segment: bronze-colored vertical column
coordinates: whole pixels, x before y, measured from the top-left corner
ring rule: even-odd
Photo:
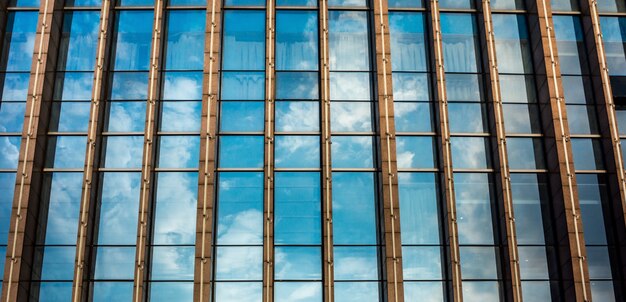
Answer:
[[[264,160],[264,216],[263,264],[263,302],[269,302],[273,301],[274,281],[274,110],[275,64],[274,59],[275,17],[274,0],[267,0],[266,15],[266,62],[265,66],[266,70],[265,107],[265,134],[264,145],[265,149]]]
[[[96,192],[94,188],[98,182],[98,174],[97,169],[99,165],[101,138],[103,123],[104,101],[106,97],[106,92],[103,86],[103,78],[107,70],[106,55],[108,46],[111,42],[109,33],[113,22],[109,22],[112,11],[110,0],[103,0],[101,9],[97,48],[95,72],[93,82],[92,98],[90,108],[90,112],[84,169],[78,229],[72,293],[72,301],[76,302],[85,300],[88,294],[89,263],[90,256],[92,251],[91,246],[93,239],[93,231],[95,227],[93,219],[96,202]]]
[[[322,221],[323,240],[322,244],[323,250],[323,301],[330,302],[334,301],[334,269],[333,238],[332,211],[332,173],[331,154],[330,103],[330,68],[328,38],[329,38],[328,19],[328,0],[319,0],[319,14],[320,50],[321,54],[320,59],[321,73],[320,71],[321,91],[321,106],[322,166],[322,211],[323,223]]]
[[[440,20],[439,6],[438,0],[430,0],[431,26],[434,46],[433,47],[434,65],[436,80],[435,94],[438,104],[438,113],[440,133],[440,162],[443,173],[444,205],[445,210],[444,214],[446,221],[446,237],[449,248],[449,258],[448,269],[451,279],[451,283],[452,291],[451,296],[453,301],[460,302],[463,300],[462,290],[459,243],[458,238],[458,231],[456,217],[456,210],[450,137],[448,114],[448,105],[446,91],[444,63],[443,48]]]
[[[499,207],[499,217],[502,237],[501,241],[505,248],[504,257],[503,278],[505,282],[505,296],[508,301],[522,301],[522,293],[520,277],[519,260],[517,244],[513,205],[508,158],[502,101],[500,89],[496,50],[490,4],[490,0],[482,0],[479,17],[483,21],[478,23],[486,43],[481,43],[483,63],[487,80],[487,89],[488,109],[490,117],[490,130],[492,138],[492,153],[496,155],[497,179],[496,184],[497,201],[502,203]]]
[[[7,19],[7,7],[8,1],[0,1],[0,41],[4,41],[5,31],[6,31]]]
[[[40,6],[33,52],[25,114],[17,169],[16,184],[11,215],[2,291],[2,301],[27,301],[29,297],[31,271],[33,266],[33,256],[36,237],[38,214],[41,195],[42,174],[46,152],[46,135],[54,83],[54,74],[62,24],[62,14],[61,10],[64,3],[60,0],[42,0]]]
[[[155,133],[156,129],[157,103],[159,97],[160,77],[159,69],[160,69],[161,44],[162,34],[164,26],[164,10],[165,0],[155,0],[155,6],[152,41],[149,69],[148,95],[146,110],[146,116],[143,151],[139,207],[135,266],[133,302],[141,302],[145,300],[147,288],[146,284],[149,273],[150,238],[151,204],[153,198],[154,184],[153,170],[154,170],[155,147],[156,138]]]
[[[579,201],[575,175],[571,143],[559,64],[556,40],[553,28],[551,4],[548,0],[527,0],[532,54],[533,53],[537,84],[547,155],[547,162],[550,178],[553,210],[556,218],[555,227],[558,239],[557,243],[564,288],[564,299],[568,301],[591,301],[591,294]]]
[[[384,252],[385,257],[384,261],[386,275],[387,301],[404,302],[402,259],[400,228],[399,198],[395,127],[392,82],[392,76],[388,11],[388,2],[384,0],[373,1],[376,60],[377,96],[380,151],[380,160],[382,187],[383,225],[385,245]]]
[[[207,2],[203,78],[203,96],[200,139],[200,155],[198,185],[198,195],[196,229],[194,284],[194,301],[210,301],[213,252],[214,217],[216,166],[215,158],[216,154],[216,146],[217,116],[220,80],[219,79],[220,53],[221,13],[222,3],[218,0],[211,0]]]
[[[596,108],[599,116],[601,139],[604,151],[604,155],[608,177],[609,191],[613,217],[616,222],[614,232],[617,236],[617,255],[621,260],[620,268],[615,268],[613,272],[622,272],[620,288],[626,288],[626,281],[623,276],[626,271],[626,178],[620,139],[609,73],[610,68],[607,64],[600,24],[600,20],[596,0],[581,1],[582,22],[586,48],[589,54],[590,71],[595,97],[597,104]],[[621,290],[617,294],[622,296],[620,300],[626,299],[626,294]]]

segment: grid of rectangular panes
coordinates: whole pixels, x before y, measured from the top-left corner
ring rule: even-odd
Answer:
[[[499,248],[496,243],[499,239],[497,232],[498,228],[496,211],[497,201],[494,189],[489,139],[486,100],[483,91],[484,80],[481,74],[481,62],[478,26],[475,13],[449,13],[440,14],[448,107],[448,116],[451,138],[452,160],[454,171],[457,219],[460,250],[461,272],[463,280],[463,296],[465,301],[476,301],[480,299],[498,300],[500,296]],[[441,3],[441,7],[455,9],[464,8],[474,2],[463,3],[446,1]]]
[[[420,3],[412,2],[393,2],[393,7],[403,11],[390,11],[389,16],[394,105],[394,115],[395,119],[399,193],[401,217],[404,293],[405,301],[412,301],[427,297],[433,301],[444,301],[445,260],[443,256],[442,237],[441,201],[438,186],[437,162],[435,149],[434,108],[430,94],[431,78],[428,50],[426,42],[426,22],[424,13]]]
[[[370,16],[366,10],[366,1],[353,1],[331,0],[329,4],[329,38],[331,121],[331,143],[333,231],[334,275],[334,292],[336,301],[378,301],[382,294],[380,280],[381,273],[380,260],[378,212],[378,177],[374,144],[374,125],[373,100],[374,82],[372,77],[371,30],[369,24]]]
[[[199,157],[203,66],[206,11],[200,7],[186,6],[185,9],[168,9],[165,14],[165,40],[163,45],[161,71],[161,91],[156,122],[158,126],[156,144],[155,193],[152,209],[151,266],[149,273],[149,289],[151,301],[191,301],[193,297],[195,225],[197,202],[197,184]],[[184,3],[170,3],[170,5],[188,5]]]
[[[277,1],[276,20],[275,53],[276,71],[274,143],[275,170],[274,175],[274,251],[275,255],[274,278],[274,300],[279,301],[294,301],[299,299],[303,301],[322,301],[321,196],[320,151],[321,147],[320,134],[320,126],[318,30],[318,14],[315,1]],[[300,8],[296,10],[281,9],[287,6]]]
[[[32,274],[33,288],[38,288],[38,296],[61,300],[70,299],[72,286],[81,194],[89,118],[98,36],[100,13],[96,6],[95,10],[65,11],[63,15],[62,31],[55,80],[48,132],[43,195],[39,221],[43,231],[38,234],[36,253],[36,273]]]
[[[108,60],[109,72],[104,74],[108,97],[104,103],[104,121],[100,163],[96,218],[95,239],[92,258],[93,268],[90,292],[94,301],[131,300],[134,275],[137,233],[137,224],[140,199],[141,171],[143,152],[143,136],[145,125],[146,107],[153,21],[153,10],[128,10],[125,6],[133,4],[128,1],[118,1],[118,8],[111,16],[109,22],[113,22],[112,43]]]
[[[526,18],[523,14],[501,13],[493,13],[492,17],[495,39],[501,97],[504,117],[508,163],[511,174],[510,178],[519,258],[520,274],[524,299],[536,301],[551,301],[550,279],[558,279],[556,264],[551,262],[554,257],[554,235],[550,226],[552,219],[550,208],[546,170],[542,141],[541,122],[533,72],[533,64]],[[512,3],[500,3],[501,9],[524,9]]]
[[[8,239],[9,226],[13,202],[13,197],[16,181],[16,173],[20,149],[28,89],[38,15],[38,4],[33,1],[12,1],[7,5],[13,9],[5,14],[6,18],[5,30],[1,47],[0,68],[0,193],[0,233],[0,257],[5,255]],[[1,261],[0,268],[3,272],[4,261]],[[28,7],[34,7],[34,10],[29,10]]]
[[[264,9],[265,2],[258,0],[226,0],[222,21],[221,84],[219,110],[217,169],[216,235],[214,243],[214,302],[239,301],[260,301],[262,297],[263,278],[264,178],[265,82],[266,13]]]
[[[606,233],[606,226],[611,226],[611,214],[606,185],[606,179],[603,152],[599,136],[599,126],[595,110],[596,102],[592,88],[581,19],[578,15],[554,14],[553,20],[562,77],[563,89],[568,117],[574,163],[578,188],[581,214],[586,247],[592,296],[595,300],[610,301],[615,301],[613,275],[610,258],[611,251],[614,240],[610,233]]]

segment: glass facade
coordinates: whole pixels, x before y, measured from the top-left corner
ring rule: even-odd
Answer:
[[[601,1],[569,0],[536,1],[404,0],[10,0],[0,4],[0,255],[5,255],[2,298],[11,301],[140,301],[287,302],[484,301],[623,301],[625,296],[626,185],[621,179],[625,168],[620,141],[626,142],[626,10],[624,0]]]

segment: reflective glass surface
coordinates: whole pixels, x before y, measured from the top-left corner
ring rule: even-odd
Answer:
[[[104,167],[111,168],[139,168],[141,167],[143,152],[143,137],[139,136],[109,136],[105,138],[106,143]]]
[[[399,169],[408,168],[435,168],[434,156],[433,139],[430,137],[424,137],[396,136],[397,159],[398,163],[397,164]]]
[[[403,275],[405,280],[434,280],[441,279],[442,277],[441,248],[429,246],[427,247],[403,246],[402,250],[403,264]]]
[[[389,0],[388,3],[389,8],[420,8],[424,5],[422,0]]]
[[[201,101],[174,101],[172,102],[161,102],[160,130],[173,132],[180,131],[199,132],[201,125]]]
[[[330,77],[330,96],[331,100],[344,100],[348,101],[357,100],[370,100],[372,97],[371,78],[369,73],[361,72],[331,72]]]
[[[579,8],[578,0],[551,0],[551,6],[553,11],[577,11],[581,8]]]
[[[605,54],[607,62],[606,63],[609,68],[609,74],[616,76],[626,76],[626,17],[601,17],[600,20],[604,45]],[[616,0],[607,0],[603,1],[598,1],[599,10],[603,9],[601,4],[614,4],[619,3],[619,11],[622,12],[626,12],[626,4],[624,1]]]
[[[151,43],[153,19],[153,11],[118,11],[116,21],[116,29],[113,40],[115,44],[114,48],[115,50],[113,63],[115,70],[148,70]]]
[[[373,116],[372,108],[372,104],[368,102],[331,102],[331,129],[335,132],[373,132],[372,123]]]
[[[91,12],[87,11],[83,12],[77,11],[70,13],[66,13],[63,23],[63,31],[60,46],[59,65],[58,69],[63,70],[83,71],[88,70],[93,70],[95,67],[96,49],[99,30],[100,13],[97,11]],[[90,79],[93,81],[93,74]]]
[[[510,169],[544,169],[545,165],[543,157],[543,146],[540,139],[526,138],[507,138],[506,143]]]
[[[156,199],[153,222],[154,224],[153,243],[165,245],[180,244],[186,244],[193,245],[195,242],[195,222],[197,203],[197,172],[161,172],[156,175],[157,180],[156,193]]]
[[[228,280],[262,280],[262,246],[245,247],[237,246],[235,247],[216,247],[216,260],[215,277],[217,281]]]
[[[202,72],[168,72],[164,74],[164,85],[162,99],[165,100],[201,100],[202,96]],[[183,68],[189,68],[196,67],[202,70],[202,60],[201,62],[202,55],[199,59],[193,59],[199,61],[199,66],[195,65],[198,63],[186,63],[187,61],[179,58],[174,60],[180,61],[172,64],[180,65],[182,66],[172,66],[172,68],[178,67]],[[184,48],[188,46],[180,46]]]
[[[393,83],[394,101],[429,101],[429,87],[430,87],[428,75],[423,73],[399,73],[394,71],[392,77]]]
[[[493,184],[488,174],[478,173],[454,173],[455,185],[455,191],[459,242],[461,245],[470,244],[494,244],[494,239],[492,223],[491,194]],[[495,269],[495,267],[487,269]]]
[[[83,136],[53,136],[48,138],[48,148],[46,156],[47,161],[46,163],[46,167],[63,168],[75,168],[82,169],[85,163],[85,153],[87,141],[87,138]]]
[[[440,17],[445,67],[445,72],[475,72],[479,71],[479,66],[477,63],[477,51],[478,47],[476,22],[473,14],[445,13],[441,13]],[[463,0],[446,0],[445,2],[440,1],[441,7],[469,8],[471,1]]]
[[[167,29],[165,65],[165,69],[170,70],[202,70],[203,66],[206,11],[197,10],[176,10],[178,11],[167,11]],[[173,3],[170,1],[170,5],[179,5],[182,3]],[[188,2],[190,0],[182,0]],[[198,3],[201,5],[205,3]]]
[[[222,49],[222,68],[226,70],[263,70],[265,63],[265,11],[239,11],[229,10],[224,12],[224,35]],[[249,2],[258,2],[258,0],[231,0],[238,2],[244,1]],[[244,3],[247,5],[259,4],[257,3]],[[226,1],[226,5],[229,5],[229,1]],[[261,0],[260,4],[266,3]]]
[[[222,72],[222,80],[221,84],[222,88],[221,92],[222,100],[264,100],[265,96],[265,72]]]
[[[135,257],[135,247],[99,247],[96,252],[97,254],[95,268],[94,278],[100,280],[133,280]]]
[[[597,4],[598,8],[598,11],[602,13],[605,12],[626,12],[626,3],[622,0],[607,0],[603,1],[599,1]]]
[[[316,136],[282,136],[275,136],[275,142],[274,146],[275,150],[275,164],[276,168],[312,168],[319,167],[320,163],[320,138]]]
[[[159,139],[159,151],[157,167],[164,168],[195,168],[198,166],[200,150],[200,137],[196,136],[161,136]]]
[[[317,21],[317,11],[278,11],[276,14],[276,46],[275,61],[277,70],[318,70],[318,37],[317,32],[318,28]]]
[[[219,204],[217,216],[217,244],[262,244],[263,216],[263,173],[257,172],[223,172],[218,174],[218,204]]]
[[[276,82],[276,98],[282,100],[288,100],[301,99],[310,100],[319,98],[318,77],[318,72],[277,72],[275,80]],[[301,69],[310,69],[312,68],[317,69],[317,65],[313,66],[302,66]],[[287,59],[295,55],[289,54],[284,55]],[[293,51],[297,52],[299,51],[295,50]],[[287,65],[285,68],[289,68]]]
[[[175,247],[157,246],[152,249],[153,256],[151,276],[151,280],[193,280],[194,276],[194,247]],[[181,296],[176,299],[182,301],[184,301]],[[152,284],[156,284],[158,282],[152,282]]]
[[[7,244],[9,227],[10,217],[13,201],[13,197],[15,186],[15,172],[10,172],[6,173],[0,173],[0,191],[5,193],[0,195],[0,245],[4,245]],[[4,247],[0,247],[0,254],[4,253]]]
[[[329,13],[329,31],[330,66],[331,70],[351,70],[355,71],[360,70],[364,71],[369,70],[370,65],[367,12],[361,11],[331,11]],[[336,0],[345,4],[349,2],[358,2],[362,0]],[[330,6],[339,5],[332,0],[328,2]],[[352,7],[359,3],[350,3]]]
[[[431,173],[399,173],[398,179],[400,208],[403,214],[401,217],[402,241],[403,244],[434,244],[436,245],[440,243],[440,222],[438,210],[438,192],[437,188],[436,175]]]
[[[51,117],[49,127],[49,131],[70,132],[87,132],[90,112],[90,102],[52,102]],[[12,103],[2,104],[7,107],[11,108]],[[2,108],[0,108],[0,124],[2,119]],[[20,107],[16,110],[24,111],[24,107]],[[21,132],[21,124],[19,130]]]
[[[250,132],[254,131],[261,132],[264,130],[264,102],[221,102],[220,105],[221,106],[220,131],[225,132]],[[282,118],[278,111],[280,106],[277,102],[276,124]],[[280,131],[277,128],[276,131]]]
[[[146,106],[146,101],[131,101],[133,102],[125,101],[119,102],[115,101],[111,101],[107,103],[108,118],[105,124],[106,130],[110,132],[143,132],[145,126]]]
[[[532,174],[521,174],[515,173],[511,175],[511,185],[514,211],[516,218],[516,230],[517,240],[519,245],[532,244],[536,244],[540,245],[545,244],[544,225],[544,215],[548,215],[548,190],[547,181],[544,176]]]
[[[571,139],[572,150],[574,157],[574,162],[576,170],[600,170],[604,169],[601,142],[596,139],[580,139]]]
[[[102,182],[101,186],[102,194],[100,201],[98,235],[98,244],[103,245],[134,245],[136,242],[136,234],[139,204],[141,174],[138,172],[108,172],[101,175]]]
[[[275,279],[280,280],[321,280],[322,276],[322,252],[320,247],[276,247],[275,251],[276,263],[274,271]]]
[[[425,43],[424,19],[422,13],[413,13],[393,12],[389,14],[389,24],[391,36],[392,69],[395,71],[427,71],[427,59]]]
[[[276,245],[291,244],[321,244],[321,193],[320,174],[317,172],[277,172],[275,175],[275,191],[274,195],[275,205],[275,226],[274,241]]]
[[[491,1],[491,8],[494,9],[498,9],[517,10],[521,10],[525,8],[524,1],[522,0],[493,0],[495,1]]]
[[[221,136],[219,139],[219,166],[225,168],[263,168],[264,140],[264,136]]]
[[[396,129],[397,132],[433,132],[433,127],[431,117],[432,111],[431,104],[427,103],[407,102],[394,102],[394,113]]]
[[[334,275],[335,280],[378,280],[378,255],[376,247],[336,247],[334,249],[334,262],[335,266]]]
[[[59,172],[55,173],[45,174],[44,183],[44,191],[49,195],[47,211],[40,214],[42,221],[46,226],[45,241],[41,242],[47,245],[58,244],[65,244],[70,245],[75,244],[77,234],[79,210],[81,197],[82,181],[83,177],[82,173],[70,173]]]
[[[588,74],[587,57],[584,44],[582,25],[579,16],[555,15],[553,18],[555,35],[557,42],[557,46],[559,57],[561,73],[566,75],[571,74]]]
[[[275,104],[275,131],[319,131],[319,124],[320,112],[319,103],[306,101],[277,101]],[[262,131],[263,126],[263,122],[262,102],[261,105],[261,109],[257,115],[249,115],[252,117],[261,117],[260,123]]]
[[[485,169],[491,166],[488,156],[487,141],[484,137],[452,137],[451,139],[452,159],[454,168],[465,169]]]
[[[369,136],[332,136],[331,140],[332,142],[332,151],[331,149],[332,164],[333,168],[372,168],[374,164],[373,151],[373,138]]]
[[[334,244],[376,244],[377,240],[376,227],[376,193],[373,173],[349,172],[332,172],[333,188],[332,192],[333,214],[333,224]],[[335,270],[336,277],[338,272],[337,267]]]
[[[7,14],[6,34],[4,38],[5,43],[2,49],[2,58],[0,61],[0,66],[6,67],[5,71],[30,71],[35,42],[35,33],[38,15],[38,12],[34,11],[24,12],[23,11],[12,12]]]
[[[527,30],[526,19],[524,15],[501,14],[495,14],[492,16],[496,45],[496,50],[498,65],[498,71],[501,73],[527,73],[532,72],[532,61],[530,49],[530,43]]]

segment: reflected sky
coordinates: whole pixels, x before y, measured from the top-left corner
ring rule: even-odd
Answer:
[[[107,244],[123,244],[134,245],[136,242],[136,233],[139,202],[140,179],[142,175],[138,172],[128,173],[118,173],[113,172],[102,174],[102,182],[98,234],[98,244],[102,245]]]
[[[321,282],[276,282],[274,285],[274,298],[278,301],[301,302],[322,302],[323,300],[322,286]]]
[[[398,178],[400,208],[403,214],[401,217],[401,238],[403,244],[440,244],[440,226],[438,208],[437,210],[438,198],[436,179],[435,174],[429,173],[399,173]]]
[[[2,102],[11,101],[26,101],[27,97],[30,73],[0,73],[0,85],[2,85]]]
[[[228,302],[232,301],[249,302],[257,302],[262,300],[262,289],[263,285],[262,282],[215,282],[215,302]]]
[[[276,44],[275,61],[277,70],[318,70],[318,26],[317,22],[318,18],[316,11],[279,11],[276,12]]]
[[[495,36],[496,50],[498,66],[498,72],[503,73],[532,73],[532,61],[529,38],[527,30],[526,19],[524,15],[501,14],[494,14],[492,18],[493,22],[493,28]]]
[[[604,43],[607,66],[610,66],[609,70],[609,74],[612,75],[626,76],[626,18],[622,17],[600,17],[600,23],[602,30],[602,38]],[[626,5],[623,1],[609,0],[601,1],[604,4],[614,3],[620,3],[621,9],[622,12],[626,11]],[[599,2],[597,6],[601,6]]]
[[[332,146],[331,150],[332,164],[332,168],[370,168],[374,167],[373,156],[373,138],[369,136],[332,136],[331,139]]]
[[[163,100],[201,100],[202,96],[202,72],[165,72],[164,77]]]
[[[494,247],[472,247],[462,246],[459,248],[460,254],[462,275],[464,279],[497,279],[497,269],[496,252]]]
[[[372,132],[372,104],[368,102],[331,102],[331,111],[330,115],[331,119],[331,129],[335,132]]]
[[[122,301],[131,301],[133,292],[133,282],[95,282],[93,289],[92,301],[95,302]]]
[[[296,99],[313,100],[319,98],[319,86],[318,82],[319,80],[317,72],[276,72],[275,79],[276,83],[275,94],[276,99],[283,100]]]
[[[96,50],[98,38],[100,19],[100,12],[96,11],[75,11],[65,13],[63,23],[63,31],[60,46],[61,47],[59,59],[60,69],[76,71],[85,71],[95,69]]]
[[[176,11],[167,11],[167,22],[165,70],[202,70],[204,59],[204,45],[206,12],[199,10],[180,10]],[[170,0],[169,5],[177,5],[172,3]]]
[[[397,158],[397,164],[399,169],[408,168],[434,168],[435,166],[434,157],[433,138],[431,137],[407,136],[396,136]]]
[[[275,247],[275,261],[274,276],[276,280],[322,280],[322,252],[320,247]]]
[[[440,17],[445,67],[445,72],[478,72],[479,70],[477,51],[477,29],[474,15],[470,14],[450,13],[441,13]],[[462,7],[469,8],[468,4],[474,2],[470,0],[446,0],[440,2],[440,7],[455,7],[460,8]]]
[[[463,301],[480,302],[492,302],[501,301],[499,292],[500,286],[497,282],[493,281],[463,281],[462,289],[463,293]]]
[[[515,173],[511,175],[511,186],[514,210],[515,215],[516,233],[518,244],[522,245],[527,244],[536,244],[541,245],[546,244],[544,234],[542,209],[548,201],[548,196],[546,179],[540,175],[532,174],[523,174]]]
[[[193,301],[193,286],[194,286],[192,282],[150,282],[150,301],[154,302],[157,301],[161,302],[178,301]]]
[[[25,111],[26,103],[13,103],[7,102],[0,105],[0,132],[14,132],[18,133],[22,132],[23,128],[23,119]]]
[[[3,62],[6,62],[6,71],[30,71],[35,42],[35,33],[38,15],[38,11],[18,11],[16,12],[9,12],[7,16],[6,35],[4,39],[9,42],[3,46]]]
[[[536,105],[514,104],[502,104],[504,117],[504,124],[507,133],[541,133],[540,122],[539,109]]]
[[[259,172],[223,172],[219,174],[218,191],[217,244],[262,244],[263,216],[263,173]]]
[[[0,154],[3,154],[0,157],[0,168],[5,169],[16,169],[17,167],[20,147],[21,140],[21,136],[0,136]]]
[[[201,124],[201,110],[202,103],[199,101],[178,101],[174,102],[161,102],[160,131],[180,131],[199,132]]]
[[[156,201],[154,219],[154,235],[153,244],[188,244],[193,245],[195,242],[195,219],[189,219],[196,217],[197,199],[197,172],[159,172],[157,176]]]
[[[219,167],[224,168],[263,168],[264,140],[264,136],[221,136],[219,139]]]
[[[494,238],[492,225],[491,198],[492,183],[490,182],[489,175],[484,173],[454,173],[455,185],[455,194],[458,224],[459,240],[460,244],[494,244]]]
[[[487,119],[485,105],[478,103],[449,103],[448,108],[449,124],[450,132],[455,133],[482,133],[487,132],[487,128],[484,123]]]
[[[135,101],[131,102],[125,101],[119,102],[112,101],[107,102],[108,118],[106,127],[108,132],[143,132],[145,126],[146,106],[146,101]]]
[[[263,263],[262,259],[263,249],[261,246],[253,246],[249,247],[243,246],[239,246],[235,247],[216,247],[216,268],[215,277],[217,281],[228,280],[262,280]]]
[[[431,104],[427,103],[407,102],[394,102],[394,114],[396,130],[398,132],[432,132],[433,130],[431,115]]]
[[[10,217],[12,209],[13,200],[13,196],[15,188],[15,173],[0,173],[0,192],[5,192],[2,194],[0,194],[0,244],[7,244],[8,236]],[[0,250],[0,255],[4,254],[4,250]]]
[[[275,221],[274,232],[274,240],[276,245],[287,244],[321,244],[321,195],[320,172],[275,172],[275,178],[274,199],[275,204],[274,217]]]
[[[334,244],[376,244],[377,240],[376,227],[376,211],[375,207],[376,193],[373,173],[345,172],[332,172],[333,187],[332,194],[333,220],[333,228]]]
[[[198,168],[200,149],[200,136],[161,136],[159,138],[158,167],[163,168]]]
[[[291,101],[277,101],[275,104],[275,131],[319,131],[320,124],[319,115],[319,102]],[[256,117],[251,116],[247,119],[259,119],[260,126],[260,130],[263,130],[263,119],[262,104],[260,104],[260,114]],[[243,126],[249,123],[243,122],[237,122]],[[331,114],[332,119],[333,114]]]
[[[114,72],[112,78],[112,83],[110,100],[147,100],[148,84],[148,72]]]
[[[379,278],[377,252],[377,247],[361,247],[363,246],[355,247],[335,246],[333,251],[334,255],[334,276],[335,280],[376,280]]]
[[[441,247],[426,247],[404,246],[402,247],[403,269],[403,276],[404,280],[435,280],[442,279],[441,251]]]
[[[70,132],[87,132],[89,121],[90,108],[91,102],[53,102],[52,104],[51,115],[49,125],[49,131]]]
[[[430,85],[428,81],[428,75],[424,73],[400,73],[394,72],[392,75],[393,85],[394,101],[430,101],[429,90]]]
[[[410,282],[404,281],[404,293],[405,301],[437,302],[445,301],[444,296],[443,286],[441,282]]]
[[[47,216],[42,217],[46,223],[45,245],[58,244],[66,244],[73,245],[76,241],[81,194],[83,175],[82,173],[72,173],[56,172],[58,173],[47,174],[45,180],[49,185],[49,202]]]
[[[222,72],[221,91],[222,100],[264,100],[265,96],[265,72],[224,72]]]
[[[83,136],[53,136],[48,138],[48,147],[46,158],[46,167],[53,168],[72,168],[83,169],[85,162],[85,154],[87,142],[87,137]]]
[[[370,69],[369,40],[369,30],[368,25],[367,12],[363,11],[329,11],[329,32],[330,68],[332,71],[341,70],[366,71]],[[353,0],[338,0],[334,4],[332,0],[328,3],[331,6],[341,3],[346,4],[351,1],[350,6],[354,6],[361,1]]]
[[[79,100],[88,101],[92,98],[93,72],[66,72],[64,73],[58,73],[55,82],[55,87],[54,98],[57,100],[62,100],[66,101],[71,100]]]
[[[392,66],[393,71],[427,71],[427,65],[426,61],[427,57],[424,39],[425,39],[423,13],[393,12],[389,14],[389,25],[390,29]],[[402,1],[396,1],[406,3],[411,1],[404,0]],[[419,3],[421,0],[414,0],[413,3]],[[392,2],[390,6],[394,5]]]
[[[526,138],[507,138],[507,142],[506,140],[509,162],[509,169],[544,169],[545,165],[543,157],[543,146],[540,139]]]
[[[501,74],[499,76],[500,88],[503,102],[516,103],[537,103],[534,81],[534,77],[521,75],[507,75]]]
[[[320,165],[320,138],[317,136],[285,136],[281,135],[275,137],[275,164],[276,168],[318,168]]]
[[[186,247],[169,247],[159,246],[152,249],[153,256],[152,261],[151,280],[194,280],[194,256],[195,248],[194,246]]]
[[[39,288],[39,296],[37,301],[44,302],[51,302],[64,301],[71,300],[72,290],[72,282],[42,282],[38,284]]]
[[[250,132],[254,131],[261,132],[264,130],[265,114],[265,107],[264,102],[252,102],[248,101],[244,102],[238,102],[230,101],[220,103],[221,108],[220,129],[221,132]],[[283,115],[284,106],[285,102],[276,102],[276,131],[292,131],[288,129],[284,129],[286,123],[285,119],[292,122],[291,124],[302,121],[294,116],[293,120]],[[295,106],[299,107],[302,105],[297,105]]]
[[[520,274],[522,279],[543,279],[547,280],[549,278],[548,269],[547,257],[546,252],[546,248],[541,246],[519,246],[518,249],[520,260],[519,264],[520,266]]]
[[[379,282],[334,282],[334,288],[335,300],[345,302],[378,302],[382,299],[379,295]]]
[[[135,247],[98,247],[96,261],[94,277],[95,279],[104,280],[132,280],[134,275],[135,259]]]
[[[105,167],[110,168],[140,168],[143,152],[143,136],[109,136],[105,138],[106,142],[105,161]]]
[[[224,12],[224,30],[222,46],[222,68],[225,70],[264,70],[265,66],[265,11],[241,10],[228,10]],[[227,0],[225,5],[238,4],[249,5],[260,4],[264,5],[264,2],[259,2],[256,0]],[[222,90],[226,90],[223,86]]]
[[[128,11],[118,11],[115,25],[116,29],[113,40],[115,44],[114,51],[113,68],[118,71],[123,70],[148,70],[151,43],[153,19],[153,11],[136,11],[130,10]]]
[[[487,148],[486,146],[488,143],[486,139],[482,137],[451,137],[451,144],[453,164],[454,168],[467,169],[484,169],[490,167],[490,162],[487,156]]]
[[[370,81],[370,74],[361,72],[330,72],[330,100],[372,100],[372,90]]]
[[[592,139],[581,138],[577,139],[571,139],[572,150],[574,159],[574,163],[576,170],[600,170],[604,169],[603,159],[601,155],[602,151],[600,141],[597,139]]]
[[[45,247],[45,249],[38,249],[37,253],[42,253],[43,256],[41,276],[41,280],[73,280],[74,264],[76,249],[73,245],[69,247]]]

